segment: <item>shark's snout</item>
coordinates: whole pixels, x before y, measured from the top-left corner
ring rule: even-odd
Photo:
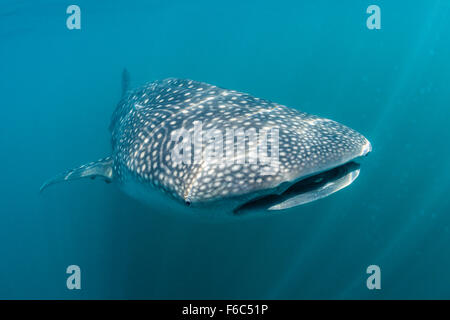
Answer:
[[[367,156],[371,151],[372,153],[372,146],[370,142],[367,138],[363,138],[365,139],[365,143],[362,145],[361,152],[361,156]]]

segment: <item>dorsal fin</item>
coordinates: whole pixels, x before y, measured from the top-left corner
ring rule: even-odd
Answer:
[[[122,72],[122,78],[121,82],[122,88],[122,95],[123,97],[129,88],[130,80],[130,75],[127,69],[125,67]]]

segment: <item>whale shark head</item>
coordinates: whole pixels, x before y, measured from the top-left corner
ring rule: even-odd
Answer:
[[[350,185],[359,175],[362,159],[371,152],[372,146],[366,138],[354,130],[331,120],[294,113],[285,118],[279,117],[271,129],[277,128],[276,152],[272,146],[266,147],[276,154],[271,163],[262,165],[260,161],[237,163],[239,155],[229,161],[223,159],[212,161],[203,160],[192,173],[185,176],[189,188],[185,189],[182,200],[189,208],[223,208],[233,215],[239,216],[288,209],[326,197]],[[250,150],[241,151],[249,156]],[[208,149],[207,145],[201,149]]]

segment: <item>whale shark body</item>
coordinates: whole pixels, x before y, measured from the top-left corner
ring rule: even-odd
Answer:
[[[235,216],[258,212],[276,212],[323,198],[349,185],[358,177],[360,169],[359,159],[371,152],[371,144],[363,135],[337,122],[309,114],[247,94],[192,80],[170,78],[148,83],[134,90],[128,90],[124,84],[122,97],[113,114],[110,129],[112,137],[112,154],[108,157],[65,172],[45,182],[41,189],[58,182],[84,178],[101,178],[108,182],[114,182],[129,195],[156,207],[167,204],[180,205],[193,211],[212,215],[224,213]],[[267,153],[277,154],[275,170],[268,173],[261,169],[268,164],[261,161],[242,161],[243,155],[249,156],[251,152],[247,145],[242,149],[231,147],[232,155],[225,161],[207,161],[201,157],[199,161],[175,161],[172,154],[175,146],[179,141],[173,134],[182,128],[192,136],[197,123],[202,123],[203,129],[224,131],[233,130],[243,132],[252,129],[264,131],[276,128],[277,143]],[[196,138],[191,141],[197,153],[204,154],[212,140]],[[125,71],[123,83],[128,83],[128,77]],[[244,142],[250,140],[245,135]],[[229,143],[235,142],[234,138]]]

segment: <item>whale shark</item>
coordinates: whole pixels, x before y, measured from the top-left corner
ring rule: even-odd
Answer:
[[[244,93],[193,80],[172,78],[150,82],[135,89],[129,89],[129,75],[125,69],[122,78],[122,96],[113,113],[110,126],[112,151],[110,156],[67,171],[48,180],[41,186],[41,191],[56,183],[84,178],[100,178],[109,183],[113,182],[127,194],[156,208],[171,207],[184,209],[206,215],[218,215],[223,213],[233,216],[241,216],[253,213],[272,213],[291,208],[324,198],[348,186],[359,176],[361,159],[372,151],[372,145],[362,134],[340,123]],[[197,155],[205,155],[212,142],[227,149],[228,158],[213,161],[200,157],[195,161],[191,160]],[[240,134],[227,140],[225,136],[227,131],[240,132],[241,146],[235,146]],[[184,140],[184,150],[178,153],[184,161],[174,160],[174,151]],[[259,153],[262,148],[270,161],[263,161],[251,156]],[[251,133],[262,132],[251,147]],[[210,131],[222,133],[211,138],[204,135]],[[199,122],[202,126],[203,132],[196,133]],[[185,133],[176,135],[182,128]]]

